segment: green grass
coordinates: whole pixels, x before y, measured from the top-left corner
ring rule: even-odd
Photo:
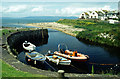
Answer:
[[[47,77],[42,75],[37,74],[33,74],[26,72],[22,72],[24,71],[17,70],[8,64],[1,60],[0,61],[1,63],[2,61],[2,77]]]
[[[2,30],[0,30],[0,36],[8,34],[19,31],[24,31],[33,30],[33,28],[23,28],[19,29],[8,27],[10,28],[4,28],[6,27],[2,28]]]
[[[98,20],[75,20],[77,19],[73,20],[69,19],[63,19],[65,20],[60,20],[56,22],[59,23],[67,25],[70,25],[74,27],[72,28],[82,28],[86,30],[81,32],[77,33],[79,32],[73,32],[77,34],[76,38],[77,37],[79,39],[89,40],[89,41],[93,42],[97,42],[103,44],[105,44],[111,46],[120,47],[120,24],[111,24]],[[102,33],[106,33],[106,35],[109,34],[110,38],[108,37],[106,38],[98,36],[99,35]],[[113,37],[111,40],[111,36],[113,36]]]
[[[2,30],[0,30],[0,37],[2,37]]]

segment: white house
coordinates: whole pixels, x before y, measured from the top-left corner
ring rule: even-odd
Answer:
[[[84,19],[85,19],[89,18],[89,14],[86,12],[84,12],[80,14],[79,18]]]
[[[94,11],[84,12],[80,14],[79,18],[84,19],[90,18],[91,19],[97,19],[104,20],[108,20],[110,24],[111,23],[113,24],[119,21],[116,20],[120,19],[118,17],[118,12],[116,11],[110,11],[104,10],[100,10],[98,11]]]
[[[118,19],[118,15],[117,17],[118,12],[116,11],[110,11],[110,13],[109,11],[107,15],[108,19],[113,19],[117,20]]]
[[[89,18],[98,18],[98,13],[94,12],[96,11],[91,11],[93,12],[90,12]]]

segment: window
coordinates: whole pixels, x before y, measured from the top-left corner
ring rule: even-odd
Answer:
[[[96,19],[96,16],[95,17]]]

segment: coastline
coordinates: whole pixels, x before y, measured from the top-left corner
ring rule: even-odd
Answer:
[[[30,23],[25,25],[30,26],[34,26],[44,28],[48,28],[60,31],[69,35],[76,37],[77,33],[75,32],[80,32],[85,30],[86,29],[78,28],[73,28],[73,26],[72,26],[61,24],[54,22],[46,22],[44,23]]]
[[[62,24],[62,22],[66,22],[64,21],[63,21],[60,23],[52,22],[38,23],[30,23],[25,25],[30,26],[32,26],[44,28],[48,28],[57,30],[69,35],[77,38],[78,39],[82,39],[90,42],[94,42],[96,44],[105,45],[109,47],[113,47],[120,48],[118,43],[116,42],[119,40],[115,39],[116,41],[115,42],[108,38],[104,39],[104,37],[103,37],[102,41],[100,37],[97,37],[95,36],[105,32],[111,32],[109,33],[114,32],[110,30],[105,30],[108,28],[109,29],[109,28],[113,29],[110,24],[107,24],[108,27],[106,27],[104,23],[103,24],[97,23],[100,24],[97,26],[100,27],[101,27],[101,26],[98,26],[101,25],[102,25],[102,27],[102,28],[104,31],[98,31],[97,28],[93,29],[92,30],[94,31],[90,31],[86,29],[83,29],[82,25],[80,28],[74,28],[76,27],[72,26],[76,24],[71,25],[73,24],[66,23],[65,25],[64,23]],[[115,32],[114,34],[113,34],[115,38],[118,38],[118,34],[117,36]],[[92,29],[84,24],[89,30],[89,28]],[[90,26],[94,28],[94,24],[93,26]],[[89,21],[92,23],[95,23],[93,22]],[[119,33],[119,32],[120,31],[116,32]]]

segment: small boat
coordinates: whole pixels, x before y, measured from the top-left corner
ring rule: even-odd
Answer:
[[[46,59],[47,58],[43,55],[35,51],[34,51],[30,53],[29,52],[25,53],[26,61],[29,63],[33,64],[44,63],[44,62]]]
[[[54,54],[55,54],[62,57],[69,59],[72,61],[86,62],[89,58],[89,56],[87,55],[82,54],[77,52],[78,51],[71,51],[67,49],[67,48],[66,46],[66,50],[62,49],[60,49],[60,43],[58,46],[58,51],[55,51]]]
[[[24,49],[30,51],[28,52],[35,50],[36,46],[33,44],[29,42],[26,41],[23,43],[23,47]]]
[[[46,60],[50,61],[54,63],[56,63],[56,65],[60,65],[58,64],[63,65],[70,65],[71,64],[71,60],[65,58],[54,54],[46,54],[48,55],[44,55],[46,56]]]

